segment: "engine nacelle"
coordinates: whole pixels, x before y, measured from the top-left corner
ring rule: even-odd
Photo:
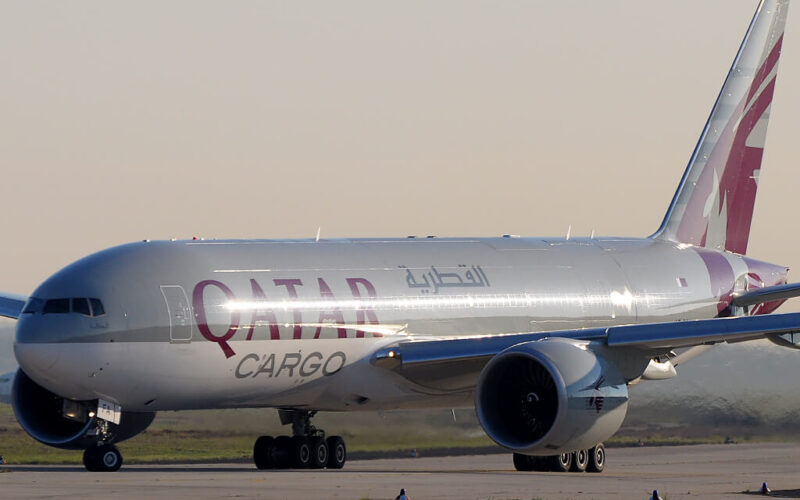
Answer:
[[[591,350],[588,343],[562,338],[550,338],[515,345],[496,355],[483,369],[476,387],[475,401],[478,418],[486,434],[501,446],[515,452],[531,455],[551,455],[590,448],[613,435],[621,426],[627,410],[628,394],[626,382],[614,365]]]
[[[800,349],[800,334],[790,333],[786,334],[778,334],[768,335],[765,337],[775,344],[783,347],[787,347],[795,349]]]
[[[63,449],[86,449],[96,444],[100,439],[96,431],[96,417],[89,415],[97,409],[97,401],[75,401],[66,399],[51,392],[36,383],[20,369],[14,379],[11,401],[18,422],[28,434],[41,443]],[[119,442],[132,437],[144,431],[152,422],[155,416],[154,412],[147,413],[127,412],[123,411],[119,425],[109,423],[109,433],[107,443]]]

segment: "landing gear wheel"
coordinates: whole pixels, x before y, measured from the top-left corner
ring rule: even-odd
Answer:
[[[310,466],[314,469],[320,469],[326,467],[329,454],[327,442],[323,437],[316,436],[310,439],[312,457]]]
[[[273,451],[273,467],[279,469],[286,469],[291,467],[292,463],[292,450],[293,446],[292,439],[288,436],[282,435],[284,436],[278,436],[275,440]]]
[[[89,448],[84,451],[83,458],[84,465],[88,471],[97,472],[113,472],[118,470],[122,467],[123,460],[122,456],[116,446],[108,444],[98,446]]]
[[[589,450],[589,459],[587,469],[588,472],[599,473],[603,471],[605,466],[605,452],[604,445],[600,443],[596,445],[596,446]]]
[[[295,436],[291,438],[291,464],[296,468],[302,469],[310,467],[312,462],[312,450],[309,438],[302,436]]]
[[[557,455],[550,457],[551,467],[552,471],[557,472],[568,472],[572,466],[573,454],[571,453],[562,453],[564,454]]]
[[[331,469],[341,469],[344,465],[346,461],[346,449],[344,441],[340,436],[332,436],[327,438],[328,458],[327,467]]]
[[[256,441],[254,445],[253,456],[254,462],[257,468],[261,470],[266,469],[271,469],[275,467],[275,461],[273,457],[273,454],[275,446],[275,440],[270,436],[261,436]]]
[[[535,470],[534,465],[534,457],[517,453],[513,453],[513,463],[517,471],[531,471]]]
[[[550,460],[554,457],[531,456],[515,453],[513,455],[513,462],[517,471],[549,471],[551,468]]]
[[[588,450],[578,450],[573,452],[572,463],[570,470],[572,472],[582,472],[586,471],[588,464],[589,458],[589,454]]]
[[[83,463],[86,470],[92,472],[96,471],[96,467],[95,462],[96,460],[95,455],[94,448],[89,448],[84,451],[83,456]]]

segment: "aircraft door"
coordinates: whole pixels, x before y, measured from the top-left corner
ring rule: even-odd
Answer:
[[[184,343],[191,342],[193,326],[191,307],[183,287],[176,285],[162,285],[160,288],[166,302],[170,325],[170,343]]]

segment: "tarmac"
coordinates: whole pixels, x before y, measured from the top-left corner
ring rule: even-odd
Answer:
[[[405,458],[349,461],[342,470],[313,470],[258,471],[248,464],[212,464],[126,465],[117,473],[89,473],[80,466],[32,466],[10,465],[0,466],[0,498],[41,498],[45,497],[96,498],[287,498],[393,499],[404,487],[411,499],[608,499],[648,499],[656,488],[663,499],[693,498],[754,498],[765,480],[775,497],[800,498],[800,443],[749,444],[674,446],[607,449],[607,468],[602,474],[515,472],[509,454]]]

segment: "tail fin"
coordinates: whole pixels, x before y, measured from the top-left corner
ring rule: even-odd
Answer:
[[[747,247],[767,128],[777,73],[789,0],[761,0],[759,5],[687,167],[680,184],[660,228],[652,237],[704,247],[744,254]]]

